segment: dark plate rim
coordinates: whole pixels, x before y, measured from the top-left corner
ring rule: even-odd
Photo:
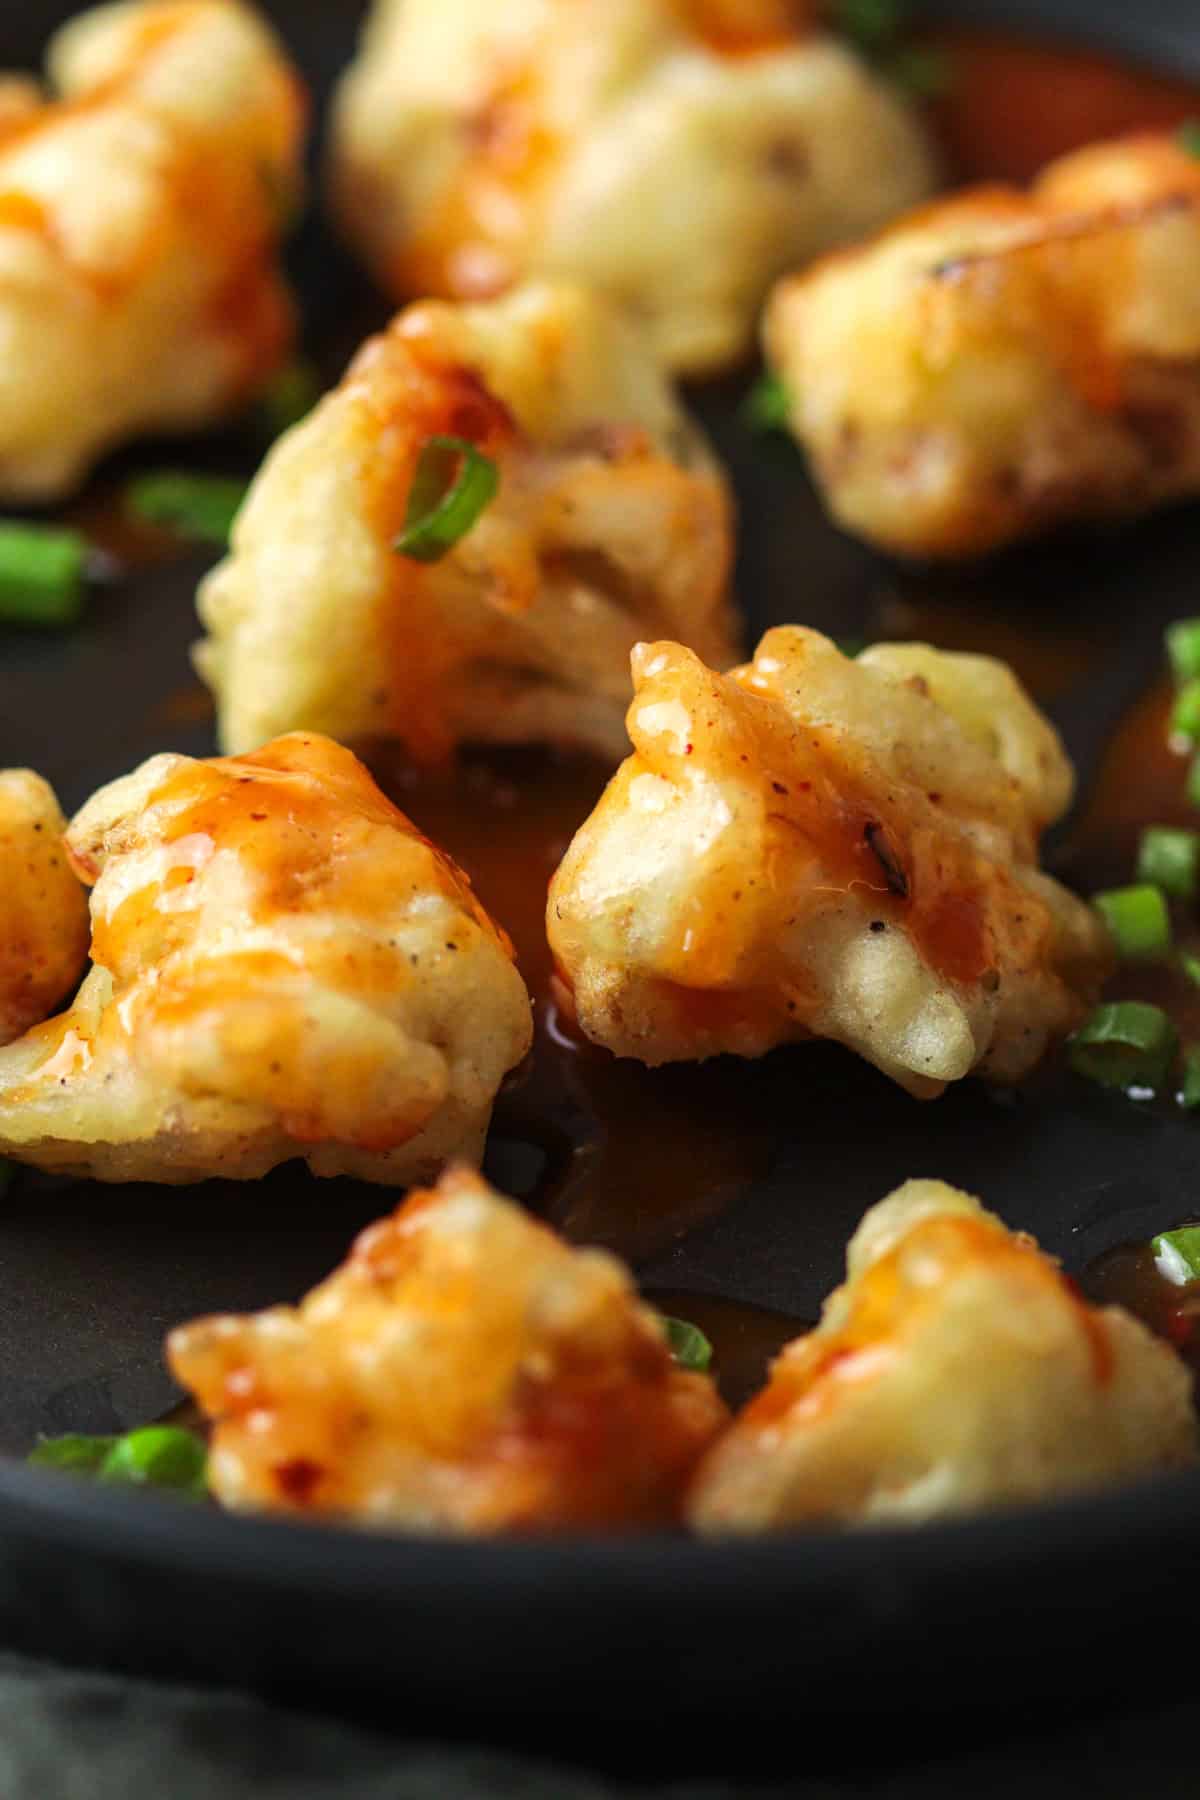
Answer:
[[[545,1582],[569,1581],[576,1598],[595,1593],[657,1607],[677,1599],[682,1581],[709,1592],[714,1603],[747,1590],[781,1605],[819,1584],[825,1591],[875,1583],[883,1573],[900,1584],[950,1581],[981,1572],[1016,1586],[1060,1565],[1065,1572],[1093,1563],[1120,1540],[1127,1558],[1152,1551],[1157,1573],[1169,1561],[1177,1584],[1181,1569],[1200,1563],[1200,1468],[1052,1501],[915,1526],[815,1527],[787,1534],[706,1540],[659,1531],[613,1536],[445,1538],[231,1514],[170,1501],[154,1494],[111,1490],[32,1468],[0,1455],[0,1533],[59,1554],[83,1554],[156,1572],[186,1569],[201,1577],[233,1577],[262,1591],[412,1605],[455,1584],[527,1602]],[[1200,31],[1159,17],[1156,27],[1138,15],[1096,17],[1091,0],[1060,0],[1048,28],[1045,0],[991,0],[968,15],[971,26],[1034,29],[1176,75],[1200,75]],[[923,0],[928,16],[963,16],[954,0]]]
[[[612,1592],[614,1580],[637,1588],[641,1596],[678,1594],[680,1581],[710,1580],[716,1589],[771,1580],[778,1598],[790,1584],[858,1583],[886,1569],[890,1577],[931,1579],[989,1567],[1018,1582],[1023,1569],[1093,1561],[1120,1538],[1127,1556],[1151,1541],[1160,1557],[1200,1559],[1200,1469],[1152,1475],[1121,1486],[924,1524],[805,1528],[785,1533],[707,1539],[661,1530],[602,1536],[586,1534],[460,1538],[241,1514],[192,1505],[151,1492],[103,1489],[85,1480],[36,1470],[4,1457],[0,1462],[0,1529],[16,1526],[51,1549],[71,1549],[157,1569],[177,1569],[181,1560],[201,1575],[233,1574],[261,1585],[379,1598],[381,1577],[393,1578],[411,1600],[413,1579],[441,1589],[448,1582],[526,1587],[561,1576]]]

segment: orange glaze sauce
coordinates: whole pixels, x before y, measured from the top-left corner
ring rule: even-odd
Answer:
[[[838,734],[821,727],[779,729],[777,705],[745,708],[742,717],[755,765],[768,774],[776,801],[770,818],[782,829],[786,855],[789,835],[800,860],[796,885],[799,892],[814,851],[825,881],[869,891],[880,918],[902,926],[929,965],[951,980],[967,983],[979,981],[993,958],[986,895],[980,892],[981,880],[994,887],[998,874],[979,857],[936,837],[936,815],[942,796],[923,794],[909,784],[888,784]],[[748,673],[741,681],[750,694],[756,693],[756,678]]]
[[[675,5],[688,29],[703,41],[706,47],[720,55],[735,58],[764,54],[784,48],[818,29],[820,10],[818,0],[675,0]]]
[[[383,446],[371,469],[367,504],[378,540],[391,543],[403,530],[422,447],[431,436],[446,435],[470,442],[501,467],[519,438],[512,415],[472,369],[446,362],[409,325],[402,334],[394,328],[367,346],[359,359],[377,373],[375,383],[357,386],[353,367],[341,389],[365,407],[364,431]],[[454,691],[453,674],[464,653],[462,643],[448,628],[429,585],[437,585],[437,569],[400,556],[391,559],[388,583],[379,596],[379,617],[388,646],[381,660],[394,686],[381,689],[381,705],[428,762],[445,761],[455,741],[454,721],[445,718],[445,693]],[[392,428],[392,405],[404,428]]]
[[[491,84],[473,114],[464,121],[467,152],[426,231],[413,237],[380,273],[385,287],[399,299],[436,295],[475,301],[492,297],[511,285],[521,272],[527,236],[535,224],[538,192],[552,173],[560,155],[560,138],[547,122],[545,101],[536,67],[498,64]],[[350,207],[361,210],[373,204],[369,181],[362,192],[348,196]],[[497,232],[497,219],[506,221],[503,233]]]

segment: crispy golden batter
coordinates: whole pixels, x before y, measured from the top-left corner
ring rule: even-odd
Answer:
[[[1059,523],[1140,513],[1172,497],[1200,491],[1200,162],[1171,138],[1141,137],[1092,148],[1048,167],[1029,193],[998,187],[976,189],[921,210],[874,241],[781,283],[770,304],[766,327],[767,353],[790,393],[792,425],[835,517],[847,528],[901,555],[948,557],[977,554]]]
[[[991,1505],[1030,1501],[1196,1460],[1197,1432],[1189,1374],[1172,1350],[1120,1307],[1091,1308],[1029,1236],[1012,1234],[971,1197],[936,1181],[910,1181],[867,1214],[849,1247],[847,1283],[831,1294],[817,1329],[788,1346],[774,1364],[769,1383],[702,1465],[689,1499],[689,1519],[702,1531],[765,1531],[824,1521],[907,1524]]]
[[[29,770],[0,771],[0,1047],[48,1015],[79,979],[87,960],[89,937],[85,892],[69,863],[63,840],[66,825],[51,787]]]
[[[916,117],[844,47],[807,29],[788,0],[414,0],[378,0],[357,62],[341,86],[334,126],[334,195],[346,226],[385,288],[399,298],[428,293],[465,300],[491,297],[531,274],[567,275],[593,283],[631,307],[667,365],[693,374],[728,363],[749,350],[759,307],[772,278],[790,265],[873,229],[932,189],[933,160]]]
[[[48,61],[57,99],[45,101],[31,84],[5,82],[0,100],[0,497],[45,500],[74,488],[105,449],[141,431],[203,427],[235,410],[270,377],[289,346],[293,313],[274,261],[286,208],[298,192],[305,108],[302,92],[278,44],[253,12],[232,0],[129,0],[82,15],[55,38]]]
[[[656,1317],[640,1303],[626,1270],[605,1252],[572,1250],[466,1169],[456,1168],[361,1236],[346,1263],[296,1308],[278,1307],[254,1317],[208,1319],[173,1332],[168,1349],[173,1371],[215,1423],[210,1477],[219,1500],[230,1507],[350,1516],[364,1523],[470,1533],[643,1525],[676,1520],[688,1475],[728,1417],[709,1379],[675,1368]]]
[[[98,793],[72,822],[66,845],[92,891],[92,969],[71,1009],[0,1052],[0,1154],[103,1180],[193,1181],[213,1176],[257,1177],[284,1160],[303,1156],[313,1171],[397,1184],[427,1177],[453,1155],[479,1155],[498,1084],[530,1047],[530,1006],[507,941],[475,901],[466,878],[390,804],[350,753],[318,737],[296,734],[245,758],[203,762],[163,755]]]
[[[1056,735],[1002,663],[916,645],[878,646],[851,662],[817,632],[783,626],[766,634],[751,665],[721,677],[676,644],[641,645],[633,658],[636,695],[628,720],[634,750],[573,842],[551,888],[547,919],[550,945],[584,1031],[614,1052],[653,1064],[730,1052],[749,1056],[809,1035],[844,1042],[920,1098],[974,1071],[1009,1082],[1027,1074],[1050,1042],[1078,1023],[1108,968],[1108,938],[1095,914],[1037,869],[1038,835],[1069,803],[1073,775]]]
[[[396,737],[420,760],[437,760],[461,741],[561,740],[623,755],[629,650],[647,630],[668,631],[723,667],[737,657],[727,599],[733,507],[719,468],[630,327],[604,302],[576,287],[535,285],[488,306],[413,306],[361,352],[341,387],[272,451],[235,529],[233,553],[201,589],[200,613],[211,635],[196,653],[199,668],[219,698],[222,745],[237,752],[282,729],[319,729],[343,741]],[[439,562],[425,564],[395,553],[421,451],[434,434],[470,440],[499,466],[501,489],[477,522]]]

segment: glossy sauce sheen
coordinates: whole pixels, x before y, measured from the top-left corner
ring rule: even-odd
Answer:
[[[1098,1258],[1085,1273],[1081,1285],[1088,1298],[1099,1305],[1118,1304],[1133,1313],[1173,1344],[1194,1374],[1200,1378],[1200,1283],[1182,1287],[1171,1282],[1158,1272],[1151,1246],[1144,1244],[1120,1245]]]
[[[780,1052],[758,1064],[722,1059],[707,1065],[650,1071],[593,1049],[578,1037],[556,1006],[544,926],[545,889],[567,845],[601,793],[608,771],[593,761],[533,752],[467,756],[456,774],[417,774],[383,748],[368,758],[388,795],[471,876],[480,900],[511,936],[536,1008],[536,1049],[500,1097],[489,1149],[489,1172],[498,1185],[521,1196],[575,1241],[603,1244],[638,1264],[660,1255],[768,1174],[786,1134],[791,1059],[821,1051]],[[929,36],[953,58],[954,84],[931,111],[954,177],[1026,180],[1048,159],[1105,134],[1176,122],[1200,111],[1194,92],[1076,52],[1048,51],[964,30]],[[1083,633],[1042,614],[1034,631],[1010,608],[980,607],[967,578],[961,598],[941,575],[934,591],[919,573],[893,569],[868,622],[871,637],[916,638],[1004,657],[1043,703],[1054,700],[1108,653],[1103,626]],[[1086,891],[1130,879],[1137,837],[1145,823],[1196,823],[1183,797],[1184,762],[1165,748],[1166,686],[1139,706],[1111,746],[1096,792],[1055,871]],[[715,1295],[655,1289],[647,1297],[664,1311],[694,1321],[715,1344],[717,1373],[730,1403],[743,1404],[762,1384],[770,1358],[813,1322]],[[1181,1344],[1180,1289],[1166,1289],[1146,1250],[1110,1252],[1082,1281],[1090,1298],[1119,1299]],[[749,36],[745,8],[720,0],[679,0],[724,54],[755,54],[806,20],[806,9],[781,0],[763,0]],[[177,539],[127,519],[110,493],[88,498],[71,516],[118,568],[150,565],[177,553]],[[1112,992],[1160,1000],[1200,1039],[1200,992],[1168,970],[1142,969],[1119,976]],[[513,94],[506,116],[478,122],[480,131],[511,134],[510,156],[527,165],[531,181],[548,147],[525,137],[526,96]],[[206,718],[206,696],[190,686],[166,697],[153,716],[156,737]],[[947,965],[978,959],[971,921],[965,917],[942,944]],[[441,379],[430,382],[431,431],[463,428]],[[392,535],[401,528],[406,481],[379,492],[380,523]],[[420,574],[398,562],[392,610],[412,603]],[[488,291],[487,270],[455,284],[471,292]],[[479,403],[466,381],[456,392],[464,407]],[[503,440],[510,422],[496,416],[490,424]],[[884,905],[903,906],[880,882]],[[1200,947],[1193,920],[1178,922]],[[436,740],[442,721],[429,718],[429,737]],[[862,832],[854,830],[854,855],[862,855]]]

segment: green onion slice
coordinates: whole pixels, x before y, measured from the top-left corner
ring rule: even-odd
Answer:
[[[954,71],[951,59],[939,49],[913,44],[897,50],[881,64],[882,73],[912,98],[922,100],[938,98],[948,92],[953,84]]]
[[[713,1357],[712,1344],[698,1328],[689,1322],[663,1315],[662,1322],[672,1357],[680,1367],[688,1371],[704,1373],[709,1370]]]
[[[108,1485],[151,1486],[199,1499],[207,1495],[207,1450],[202,1440],[190,1431],[170,1426],[149,1426],[118,1437],[71,1435],[41,1441],[27,1459],[32,1465],[92,1476]]]
[[[437,435],[429,438],[421,450],[409,497],[404,529],[394,543],[394,551],[419,562],[431,563],[440,560],[469,532],[498,492],[500,480],[497,465],[471,442],[457,437]]]
[[[207,1494],[207,1451],[203,1441],[191,1431],[171,1426],[151,1426],[136,1430],[118,1439],[99,1467],[98,1476],[102,1482],[120,1485],[145,1485],[176,1490],[198,1498]]]
[[[834,0],[831,13],[831,24],[837,32],[848,40],[864,55],[875,56],[893,45],[906,24],[906,7],[903,0]]]
[[[1153,1238],[1151,1246],[1159,1272],[1175,1285],[1184,1286],[1200,1279],[1200,1226],[1190,1226],[1162,1233]]]
[[[767,372],[755,383],[743,401],[742,412],[743,423],[751,430],[759,433],[782,432],[789,428],[790,399],[787,387],[779,376]]]
[[[119,1440],[115,1437],[69,1434],[54,1438],[42,1438],[27,1459],[31,1466],[50,1468],[81,1475],[96,1475]]]
[[[77,623],[83,608],[88,545],[84,536],[70,529],[3,521],[0,525],[0,621],[30,626],[61,627]]]
[[[302,359],[295,359],[279,371],[262,394],[259,404],[259,412],[265,434],[273,441],[294,427],[310,414],[322,395],[322,383],[319,373],[312,364]]]
[[[1200,987],[1200,957],[1188,952],[1182,952],[1179,959],[1179,965],[1183,973],[1192,984]]]
[[[1200,742],[1200,678],[1190,678],[1179,689],[1171,712],[1169,728],[1171,736],[1182,738],[1193,744]]]
[[[1173,898],[1192,901],[1200,890],[1200,831],[1155,826],[1145,829],[1140,840],[1136,871],[1139,882],[1154,885]]]
[[[1185,795],[1189,803],[1200,809],[1200,757],[1196,757],[1191,762],[1185,784]]]
[[[1193,157],[1200,159],[1200,120],[1192,118],[1186,121],[1178,127],[1176,134],[1176,140],[1180,147]]]
[[[1192,1110],[1200,1105],[1200,1050],[1192,1048],[1186,1052],[1183,1062],[1182,1076],[1177,1095],[1179,1105],[1186,1110]]]
[[[1200,677],[1200,617],[1177,620],[1167,628],[1165,635],[1166,650],[1175,680],[1180,683]],[[1200,135],[1200,124],[1196,128]]]
[[[1116,1002],[1099,1006],[1068,1041],[1069,1062],[1076,1072],[1107,1088],[1127,1090],[1158,1090],[1165,1084],[1175,1057],[1178,1041],[1174,1026],[1162,1008],[1140,1002]]]
[[[1170,917],[1163,894],[1158,887],[1143,884],[1093,895],[1092,904],[1108,924],[1120,956],[1128,960],[1153,960],[1165,956],[1170,949],[1171,937]]]
[[[233,524],[246,496],[247,484],[229,478],[192,474],[176,471],[162,471],[139,478],[130,484],[125,495],[126,506],[131,513],[148,523],[172,529],[187,537],[227,547]]]

